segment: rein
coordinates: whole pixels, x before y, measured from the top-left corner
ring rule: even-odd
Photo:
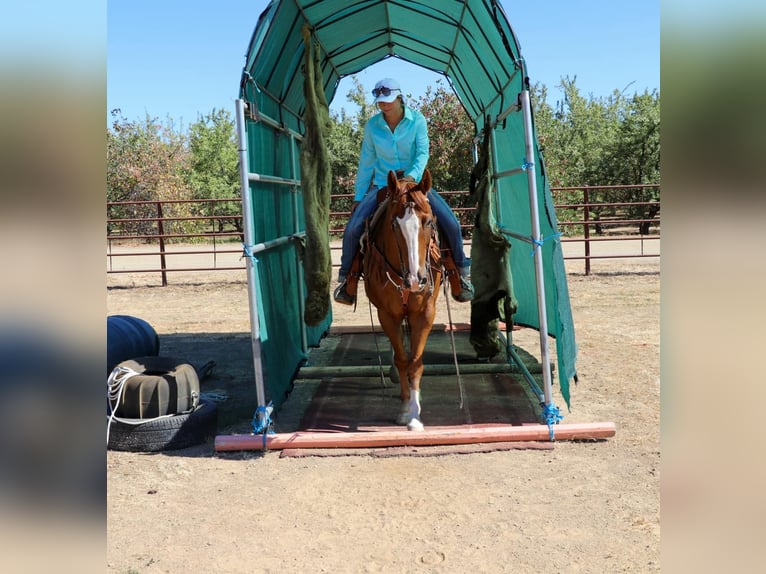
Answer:
[[[395,233],[395,239],[400,261],[399,262],[399,270],[389,261],[376,242],[372,242],[372,245],[378,253],[386,266],[386,275],[388,282],[396,288],[400,295],[405,313],[407,309],[409,296],[412,291],[405,283],[405,275],[404,271],[405,267],[404,258],[402,254],[401,241],[399,235]],[[424,282],[420,285],[423,288],[429,287],[429,293],[433,293],[433,284],[434,286],[433,274],[434,270],[438,270],[434,265],[432,261],[432,251],[431,247],[436,240],[435,227],[432,227],[429,239],[429,244],[426,249],[426,257],[425,266],[428,272]],[[398,224],[394,217],[390,222],[394,233],[399,228]],[[415,201],[410,201],[403,204],[414,209]]]

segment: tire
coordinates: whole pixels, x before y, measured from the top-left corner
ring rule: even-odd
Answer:
[[[217,432],[217,407],[214,402],[200,403],[195,410],[190,413],[173,415],[156,419],[147,419],[137,424],[130,424],[114,420],[110,424],[107,448],[111,450],[138,452],[154,452],[166,450],[176,450],[200,444]],[[140,421],[144,419],[124,419],[132,421]]]

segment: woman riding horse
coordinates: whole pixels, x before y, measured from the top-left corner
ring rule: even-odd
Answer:
[[[429,140],[426,120],[420,112],[405,105],[398,82],[389,77],[378,82],[372,92],[381,112],[370,118],[365,125],[351,214],[344,233],[341,263],[338,279],[339,283],[333,294],[336,302],[349,305],[354,304],[356,291],[348,292],[348,277],[364,228],[364,223],[373,213],[377,204],[376,198],[378,190],[386,186],[389,171],[394,171],[411,183],[421,179],[429,158]],[[459,273],[459,281],[453,283],[452,295],[458,302],[472,301],[474,290],[470,282],[470,259],[465,256],[460,225],[451,208],[439,194],[430,189],[427,195],[432,209],[439,223],[440,229],[451,249],[453,259]]]

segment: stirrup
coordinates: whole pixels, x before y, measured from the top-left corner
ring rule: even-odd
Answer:
[[[333,295],[335,301],[341,304],[348,305],[354,305],[355,301],[355,297],[348,293],[346,289],[347,281],[343,280],[336,288]]]
[[[460,284],[460,289],[459,293],[455,294],[453,292],[453,299],[459,302],[468,302],[473,300],[474,294],[474,288],[469,279],[460,274],[459,278]]]

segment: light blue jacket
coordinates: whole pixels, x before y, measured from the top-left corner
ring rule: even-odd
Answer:
[[[377,189],[386,185],[389,170],[403,170],[405,176],[410,176],[416,181],[420,181],[429,159],[429,140],[426,120],[419,111],[405,107],[403,118],[392,133],[381,112],[370,118],[365,126],[355,187],[355,201],[360,201],[371,188]]]

